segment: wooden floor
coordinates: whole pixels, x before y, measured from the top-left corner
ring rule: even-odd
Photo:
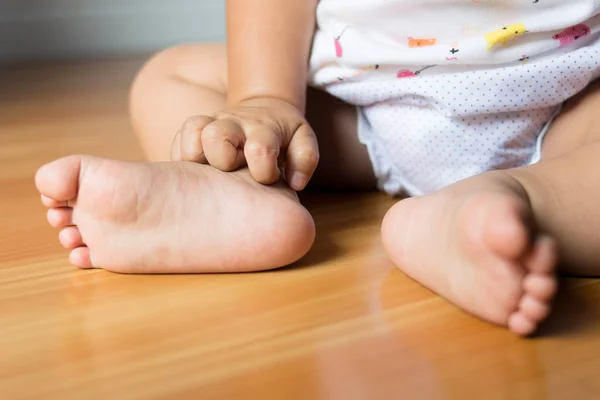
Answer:
[[[536,339],[523,340],[465,314],[397,271],[383,253],[377,225],[392,201],[381,194],[306,196],[307,203],[314,214],[319,232],[314,250],[297,265],[273,272],[234,275],[128,276],[100,271],[80,271],[68,266],[67,254],[58,244],[55,231],[45,224],[45,211],[33,186],[33,174],[38,166],[57,157],[73,153],[84,153],[139,161],[142,156],[129,128],[126,112],[126,90],[140,61],[116,61],[3,68],[0,72],[0,384],[0,399],[205,399],[559,399],[600,399],[600,283],[595,280],[567,280],[556,303],[556,311]]]

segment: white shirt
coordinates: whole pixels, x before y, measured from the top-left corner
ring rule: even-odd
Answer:
[[[350,79],[385,79],[407,77],[468,69],[488,68],[493,65],[527,62],[532,58],[548,57],[583,46],[592,39],[592,34],[600,31],[600,0],[321,0],[317,10],[318,29],[315,36],[310,65],[311,82],[316,85],[325,85]]]

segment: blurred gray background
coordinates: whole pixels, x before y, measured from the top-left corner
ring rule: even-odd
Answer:
[[[66,58],[93,58],[147,53],[179,43],[223,40],[225,35],[224,20],[224,0],[0,0],[0,61],[18,61]]]

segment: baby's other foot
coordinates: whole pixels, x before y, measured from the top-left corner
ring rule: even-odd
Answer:
[[[173,273],[250,271],[276,268],[292,263],[304,255],[310,248],[314,239],[314,226],[311,216],[299,203],[293,191],[283,185],[267,187],[254,182],[246,171],[225,173],[204,165],[178,162],[164,163],[131,163],[86,156],[72,156],[59,159],[40,168],[36,175],[36,184],[42,196],[42,202],[49,208],[48,220],[51,225],[60,229],[59,240],[64,247],[71,250],[70,260],[73,265],[82,268],[100,267],[111,271],[127,273]]]
[[[557,252],[554,240],[550,237],[537,235],[532,228],[532,211],[522,187],[518,184],[493,173],[459,183],[428,196],[403,200],[394,206],[385,217],[382,229],[382,239],[391,258],[406,274],[465,310],[487,321],[507,327],[518,335],[531,335],[550,312],[550,303],[556,291],[557,285],[555,274]]]

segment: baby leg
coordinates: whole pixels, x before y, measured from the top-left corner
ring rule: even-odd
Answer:
[[[384,221],[382,235],[390,256],[404,272],[465,310],[491,322],[509,327],[514,332],[525,335],[533,332],[550,311],[550,301],[556,291],[555,268],[558,259],[566,273],[582,275],[600,275],[600,234],[595,227],[600,223],[600,214],[596,200],[600,195],[600,183],[597,172],[600,162],[600,121],[597,111],[600,107],[600,86],[597,82],[579,96],[568,103],[547,134],[540,163],[517,169],[490,172],[467,179],[431,195],[402,201],[391,209]]]
[[[600,232],[597,228],[600,224],[600,209],[597,202],[600,197],[600,100],[600,79],[591,85],[582,93],[567,103],[563,111],[553,124],[545,139],[540,163],[511,171],[512,175],[522,183],[528,194],[538,229],[551,235],[557,241],[560,266],[560,271],[570,275],[593,277],[600,277]]]

